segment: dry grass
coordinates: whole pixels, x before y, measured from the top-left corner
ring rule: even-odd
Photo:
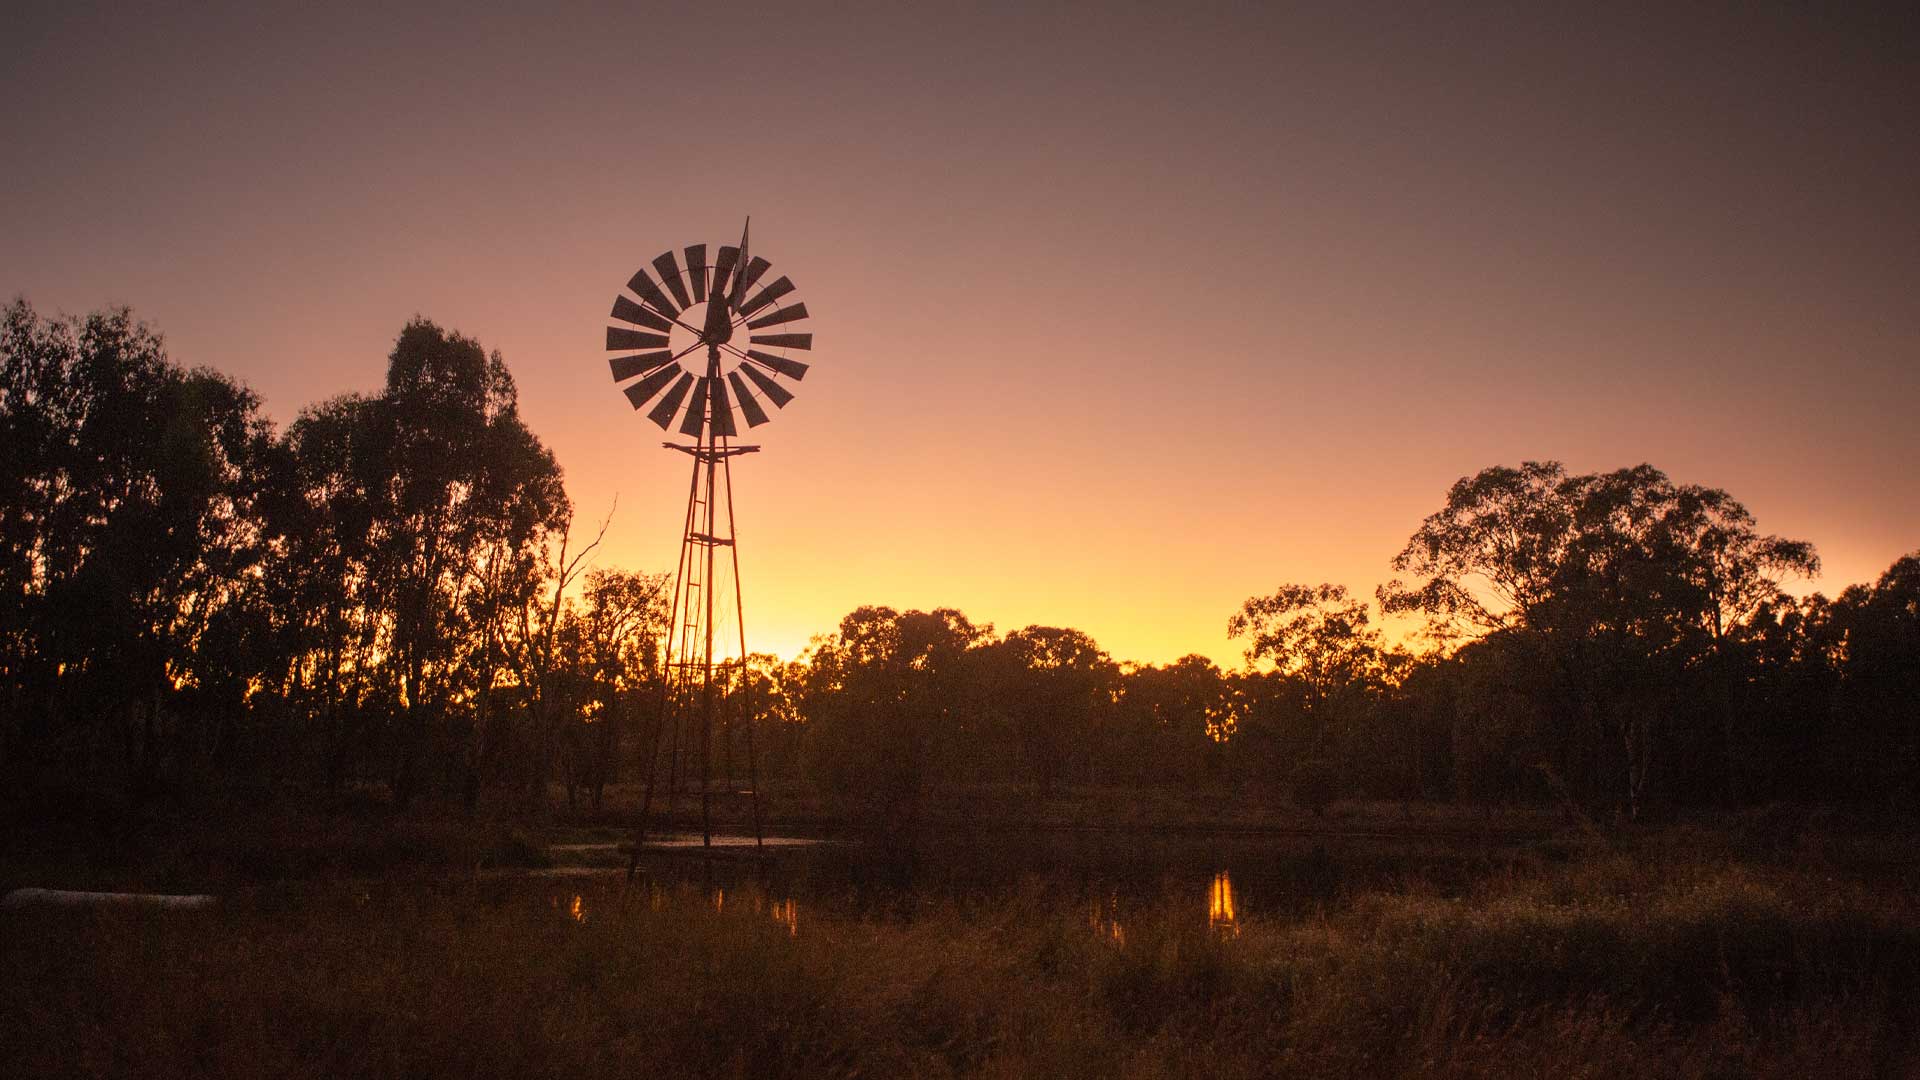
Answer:
[[[1600,853],[1490,881],[1455,900],[1415,891],[1361,895],[1313,917],[1242,921],[1237,934],[1216,933],[1185,903],[1120,911],[1121,940],[1043,882],[987,903],[925,902],[911,918],[857,919],[802,909],[794,933],[751,893],[731,895],[720,910],[699,891],[587,891],[582,921],[524,888],[470,884],[373,896],[345,883],[249,892],[212,914],[9,913],[0,925],[0,1058],[11,1075],[242,1076],[1278,1076],[1878,1076],[1920,1074],[1913,1041],[1920,984],[1920,913],[1902,889],[1704,854],[1684,839],[1634,854]]]

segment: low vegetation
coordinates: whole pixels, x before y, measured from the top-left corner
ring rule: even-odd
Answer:
[[[212,913],[10,912],[0,924],[0,1054],[24,1075],[524,1075],[1437,1076],[1900,1076],[1920,1067],[1912,1032],[1920,1029],[1920,922],[1897,867],[1868,871],[1830,861],[1827,847],[1761,852],[1753,836],[1683,832],[1617,849],[1553,851],[1449,896],[1413,877],[1394,890],[1356,890],[1300,914],[1213,918],[1186,893],[1130,904],[1040,877],[987,899],[914,898],[878,918],[803,899],[796,909],[757,890],[677,886],[485,881],[403,889],[333,880],[247,889]]]

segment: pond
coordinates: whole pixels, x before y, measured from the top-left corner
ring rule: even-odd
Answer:
[[[584,919],[600,904],[629,902],[638,894],[654,904],[700,902],[722,910],[748,908],[776,920],[797,935],[808,914],[908,920],[927,908],[991,906],[1018,895],[1086,915],[1090,926],[1119,940],[1130,915],[1152,907],[1190,908],[1196,923],[1232,935],[1246,918],[1299,917],[1358,892],[1414,890],[1456,896],[1482,878],[1534,858],[1525,846],[1513,841],[1381,836],[1174,835],[1117,831],[1038,830],[1007,834],[923,837],[909,846],[772,837],[757,851],[750,837],[717,837],[710,855],[696,837],[674,836],[648,842],[634,894],[626,892],[624,870],[559,871],[532,886],[556,909]]]

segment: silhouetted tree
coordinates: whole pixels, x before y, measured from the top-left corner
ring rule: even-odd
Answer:
[[[1120,669],[1119,701],[1093,750],[1098,761],[1105,763],[1095,769],[1108,783],[1120,782],[1135,786],[1196,785],[1221,778],[1225,743],[1236,729],[1231,686],[1216,665],[1204,657],[1192,654],[1168,665],[1127,665]]]
[[[913,822],[927,785],[948,774],[956,747],[964,744],[976,722],[967,691],[976,678],[975,651],[991,637],[991,627],[975,625],[955,609],[899,612],[887,607],[862,607],[844,617],[836,633],[815,639],[802,698],[821,783],[833,796],[878,812],[886,822]]]
[[[1370,625],[1367,603],[1351,598],[1344,586],[1326,585],[1282,585],[1270,596],[1249,598],[1228,622],[1229,637],[1248,639],[1246,656],[1250,669],[1266,665],[1269,677],[1251,682],[1256,697],[1243,748],[1262,754],[1264,768],[1291,780],[1298,800],[1318,811],[1342,788],[1363,780],[1354,769],[1341,767],[1347,745],[1368,741],[1381,717],[1380,706],[1399,658],[1386,648],[1378,631]]]
[[[987,691],[992,711],[1005,719],[1026,760],[1036,786],[1043,796],[1051,795],[1062,781],[1092,782],[1093,742],[1106,734],[1100,729],[1116,698],[1118,668],[1090,637],[1077,630],[1031,625],[1011,633],[987,650]]]
[[[194,686],[231,702],[234,678],[212,650],[231,608],[243,602],[262,549],[254,511],[260,468],[271,435],[253,394],[213,371],[184,371],[167,359],[159,338],[124,309],[75,320],[41,320],[23,300],[13,303],[0,330],[0,439],[10,473],[0,491],[0,581],[5,590],[0,650],[8,681],[8,742],[32,744],[86,770],[99,760],[101,735],[115,742],[129,779],[143,789],[159,779],[166,753],[196,740],[198,719],[167,710],[175,690]]]
[[[1779,596],[1779,580],[1818,568],[1810,544],[1757,534],[1747,511],[1722,491],[1673,483],[1651,466],[1572,477],[1557,463],[1528,463],[1517,469],[1496,466],[1455,484],[1443,508],[1426,520],[1394,562],[1394,570],[1424,578],[1410,586],[1394,580],[1379,591],[1385,610],[1424,614],[1433,636],[1457,640],[1465,634],[1506,635],[1506,648],[1526,651],[1556,679],[1546,707],[1553,739],[1548,769],[1591,802],[1617,798],[1628,814],[1638,814],[1666,747],[1699,739],[1698,701],[1716,702],[1718,753],[1709,755],[1728,779],[1738,737],[1729,692],[1715,690],[1712,674],[1730,629]]]
[[[1840,676],[1834,746],[1836,793],[1853,799],[1870,798],[1889,808],[1910,812],[1920,807],[1920,551],[1897,560],[1872,586],[1849,586],[1830,607],[1831,626],[1824,628],[1836,657]]]
[[[588,785],[594,810],[603,807],[605,786],[616,777],[619,749],[638,716],[652,713],[657,704],[662,639],[668,630],[671,583],[667,575],[598,569],[587,572],[580,602],[565,613],[557,652],[563,669],[578,688],[578,720],[568,728],[564,758],[570,805],[576,783]]]
[[[432,730],[445,716],[461,681],[462,624],[468,595],[487,572],[481,557],[519,561],[554,532],[564,535],[570,512],[557,463],[519,419],[515,386],[499,354],[486,355],[477,343],[417,318],[402,331],[391,358],[385,391],[364,414],[363,448],[372,458],[371,579],[388,622],[385,644],[400,710],[392,777],[395,798],[403,805],[419,789]]]

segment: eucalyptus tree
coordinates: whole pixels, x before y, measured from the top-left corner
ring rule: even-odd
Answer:
[[[668,630],[671,579],[665,574],[596,569],[586,572],[578,603],[568,603],[560,621],[555,655],[560,674],[555,681],[565,685],[556,692],[569,702],[561,746],[561,764],[571,806],[577,786],[586,785],[595,811],[603,806],[605,785],[616,778],[620,749],[639,715],[650,714],[658,701],[662,642]]]
[[[159,336],[122,309],[67,320],[43,320],[22,300],[9,306],[0,335],[0,442],[11,467],[0,491],[1,662],[7,670],[10,741],[59,746],[72,765],[90,769],[107,749],[117,753],[138,785],[157,780],[166,753],[181,747],[182,719],[166,705],[176,691],[199,684],[231,666],[211,653],[224,612],[244,599],[263,550],[257,513],[259,464],[271,441],[255,395],[217,372],[183,369],[168,359]]]
[[[1264,753],[1266,767],[1292,779],[1297,798],[1318,810],[1355,777],[1334,775],[1347,747],[1361,743],[1364,730],[1380,721],[1380,703],[1390,688],[1401,656],[1386,646],[1378,629],[1371,625],[1367,602],[1352,597],[1343,585],[1282,584],[1271,595],[1250,597],[1228,621],[1228,637],[1247,640],[1245,654],[1254,693],[1244,731],[1243,752]]]
[[[375,426],[373,398],[350,394],[304,408],[288,429],[278,455],[265,518],[271,533],[272,573],[268,575],[274,631],[285,660],[278,693],[290,712],[319,734],[320,773],[328,788],[338,788],[350,777],[382,707],[383,623],[371,541],[381,480],[378,460],[366,450],[366,436]]]
[[[956,609],[901,612],[888,607],[863,606],[845,616],[834,633],[814,639],[799,704],[807,720],[819,781],[825,789],[879,815],[876,820],[912,822],[929,785],[957,774],[956,763],[970,746],[982,742],[972,701],[979,649],[991,639],[991,627],[974,623]]]
[[[1840,677],[1835,703],[1838,722],[1831,743],[1831,771],[1835,781],[1832,794],[1849,799],[1872,799],[1885,808],[1910,814],[1920,809],[1920,551],[1898,558],[1873,584],[1848,587],[1831,605],[1827,631]]]
[[[1074,629],[1033,625],[1011,632],[987,652],[987,686],[993,710],[1005,718],[1039,792],[1049,797],[1062,782],[1101,780],[1093,774],[1094,742],[1105,737],[1118,698],[1119,668],[1089,635]]]
[[[1232,684],[1212,661],[1200,655],[1189,655],[1167,665],[1135,664],[1121,665],[1115,723],[1108,725],[1096,752],[1108,763],[1102,771],[1107,778],[1141,786],[1198,785],[1217,777],[1224,763],[1225,745],[1238,728]]]
[[[1781,596],[1781,582],[1819,567],[1810,544],[1760,534],[1746,509],[1721,490],[1675,483],[1648,465],[1598,474],[1570,476],[1558,462],[1528,462],[1518,468],[1492,467],[1454,484],[1442,509],[1427,518],[1392,564],[1415,580],[1384,585],[1378,594],[1386,611],[1422,615],[1436,638],[1507,637],[1553,677],[1554,749],[1548,766],[1571,787],[1592,799],[1617,799],[1628,813],[1637,814],[1672,744],[1714,740],[1722,752],[1706,757],[1728,762],[1738,736],[1731,708],[1717,709],[1718,723],[1701,725],[1697,701],[1726,701],[1723,647],[1729,631]],[[1700,780],[1668,767],[1671,793]]]
[[[547,572],[538,553],[550,536],[564,533],[570,509],[556,462],[518,416],[517,391],[503,359],[469,339],[417,318],[403,329],[391,354],[385,386],[378,395],[337,399],[304,412],[289,433],[292,483],[278,542],[296,594],[305,599],[301,640],[311,645],[305,678],[318,687],[330,713],[347,704],[355,715],[387,719],[388,778],[397,802],[404,804],[418,793],[430,770],[463,776],[473,728],[462,738],[451,722],[457,712],[469,725],[506,660],[498,624]]]

